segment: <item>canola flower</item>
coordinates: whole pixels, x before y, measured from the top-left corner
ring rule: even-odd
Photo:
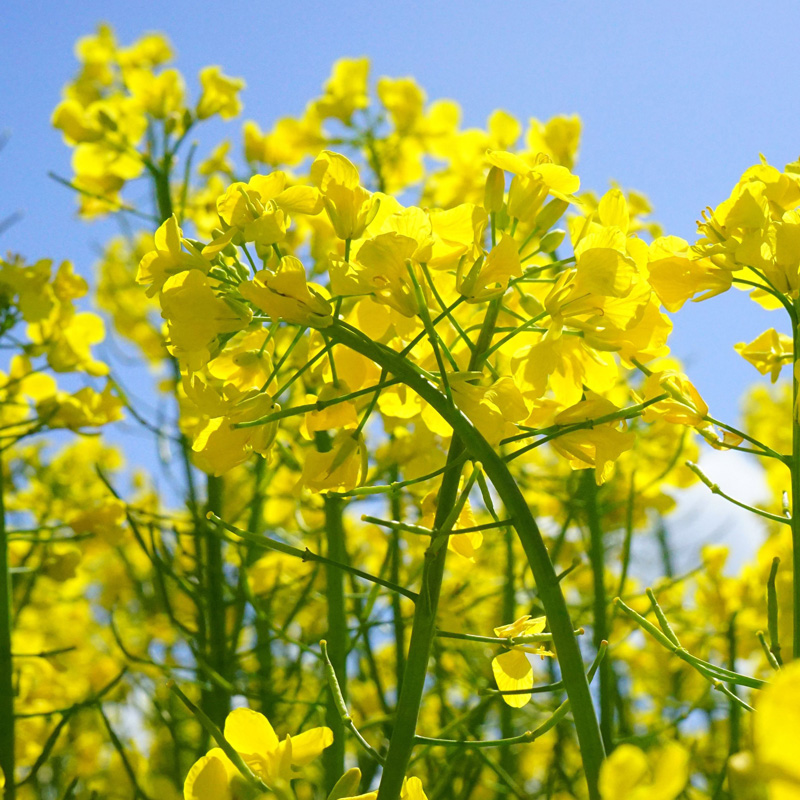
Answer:
[[[319,756],[332,742],[332,732],[326,727],[314,728],[293,737],[288,735],[281,741],[265,716],[246,708],[239,708],[230,713],[225,721],[224,738],[241,757],[247,769],[278,796],[291,797],[290,781],[299,774],[299,770]],[[244,783],[244,777],[221,748],[214,748],[190,769],[184,785],[184,797],[188,800],[212,800],[216,798],[233,798],[240,795],[236,785]]]

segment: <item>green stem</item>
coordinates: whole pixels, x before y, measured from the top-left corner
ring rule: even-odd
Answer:
[[[408,654],[397,705],[395,724],[379,789],[380,800],[397,800],[400,795],[415,741],[416,727],[427,673],[430,654],[436,631],[435,621],[447,553],[448,534],[441,537],[433,537],[425,555],[419,597],[416,603]],[[436,532],[442,529],[457,501],[461,472],[460,468],[446,472],[441,483],[432,530]],[[499,311],[499,302],[495,301],[490,304],[468,369],[473,370],[479,365],[481,355],[490,343]],[[448,467],[461,457],[465,448],[455,428],[446,461]],[[434,389],[438,401],[449,411],[456,412],[449,394],[446,398],[438,390]],[[406,376],[395,371],[391,362],[379,361],[383,370],[390,370],[408,383]],[[404,359],[400,362],[416,377],[418,373]],[[374,343],[357,336],[359,342],[370,348]],[[398,359],[398,354],[386,349],[393,359]],[[337,329],[337,334],[347,329]]]
[[[607,613],[607,599],[605,581],[605,555],[603,535],[598,504],[598,489],[595,479],[594,470],[583,470],[580,477],[580,492],[582,496],[590,538],[589,554],[593,578],[593,645],[598,652],[602,643],[609,640],[609,627]],[[600,728],[606,753],[613,749],[613,676],[611,672],[611,660],[607,657],[601,663],[599,669],[599,688]]]
[[[225,529],[258,547],[283,553],[298,558],[303,561],[316,562],[325,565],[332,565],[339,569],[375,584],[383,586],[391,591],[399,593],[415,602],[417,601],[417,594],[401,586],[392,584],[391,582],[365,572],[344,562],[335,561],[312,552],[308,548],[301,550],[278,540],[238,528],[225,522],[215,514],[208,518],[219,526]]]
[[[559,581],[538,526],[523,495],[504,461],[459,409],[453,408],[439,390],[416,371],[397,352],[371,341],[355,329],[339,323],[327,330],[331,338],[362,354],[401,379],[435,409],[453,428],[455,438],[462,440],[471,458],[481,462],[487,475],[495,487],[514,525],[531,568],[539,595],[550,625],[566,691],[572,703],[573,714],[591,800],[599,798],[597,786],[600,769],[605,753],[579,647]],[[407,758],[395,769],[391,759],[387,759],[387,771],[393,768],[399,777],[383,791],[382,800],[395,800],[399,795]],[[427,653],[424,659],[415,653],[412,646],[405,678],[412,672],[410,658],[413,652],[417,662],[414,668],[422,671],[422,680],[427,666]],[[414,734],[412,729],[406,752],[410,754]],[[397,720],[404,711],[401,699]],[[413,724],[416,720],[416,707],[413,712]],[[407,726],[411,720],[403,720]]]
[[[800,538],[800,516],[793,513],[791,520],[786,518],[741,502],[721,490],[718,484],[711,481],[697,464],[687,460],[686,466],[695,473],[700,480],[712,493],[745,510],[780,524],[788,524],[792,526],[793,542],[796,534]],[[792,497],[800,499],[800,471],[792,467]],[[798,458],[800,458],[800,437],[797,424],[794,424],[798,450]],[[800,598],[796,593],[795,600],[800,600]],[[797,518],[797,525],[794,524]],[[800,464],[800,460],[796,463]]]
[[[506,565],[502,599],[502,618],[505,623],[516,619],[516,601],[515,568],[516,562],[513,544],[513,530],[506,526],[505,533]],[[513,734],[513,711],[511,706],[504,702],[500,705],[500,730],[502,738],[510,738]],[[508,775],[516,775],[518,758],[516,753],[510,748],[503,748],[500,753],[500,766]],[[502,792],[503,796],[508,794],[507,787]]]
[[[8,545],[5,515],[4,494],[5,485],[2,460],[0,460],[0,722],[0,768],[5,776],[5,800],[14,800],[16,795],[15,784],[15,742],[14,719],[14,690],[11,634],[12,630],[12,579],[8,556]]]
[[[343,735],[344,727],[347,727],[356,738],[359,743],[371,757],[379,763],[383,763],[383,758],[364,738],[358,730],[348,711],[344,694],[335,669],[332,663],[326,640],[320,640],[320,646],[325,667],[325,672],[332,700],[332,705],[340,720]],[[339,779],[334,780],[334,787]],[[325,749],[332,750],[332,746]],[[344,773],[343,766],[341,772]]]
[[[779,629],[778,625],[779,617],[779,608],[776,585],[777,572],[779,567],[780,561],[780,557],[774,557],[772,563],[767,585],[767,608],[769,643],[769,650],[778,666],[782,665],[781,648],[779,641]]]
[[[416,736],[416,742],[434,746],[483,748],[487,747],[506,746],[521,743],[528,743],[535,740],[545,733],[550,730],[564,718],[570,709],[570,702],[569,698],[562,702],[547,720],[535,729],[513,737],[493,740],[455,740]],[[586,677],[587,685],[591,680],[604,659],[608,644],[607,642],[602,642],[594,661],[591,666]]]
[[[229,675],[225,596],[224,592],[225,578],[223,566],[222,539],[214,534],[207,522],[204,520],[203,551],[206,568],[206,577],[205,596],[207,600],[208,628],[208,650],[207,659],[210,667],[219,675],[228,681]],[[230,694],[224,687],[215,683],[206,696],[206,710],[209,716],[218,726],[222,727],[231,705]],[[217,515],[222,514],[223,478],[209,476],[207,483],[207,509]]]
[[[765,634],[761,631],[757,631],[756,635],[768,662],[773,669],[777,671],[781,669],[781,666],[777,660],[768,643]]]
[[[717,684],[723,681],[756,689],[761,689],[768,685],[766,681],[737,673],[710,663],[690,654],[686,649],[676,642],[641,615],[628,606],[619,597],[614,600],[617,606],[660,644],[679,658],[691,666],[710,682],[716,688],[721,689]]]
[[[741,724],[741,709],[737,701],[731,699],[729,709],[729,754],[732,755],[740,750]],[[727,634],[729,649],[729,669],[735,672],[737,655],[736,611],[731,616]],[[736,697],[736,685],[732,683],[728,687],[732,694]]]
[[[435,621],[447,553],[446,538],[440,547],[434,547],[434,539],[426,551],[418,600],[416,604],[408,653],[397,708],[394,727],[379,791],[380,800],[395,800],[399,797],[406,774],[406,768],[415,743],[415,733],[435,630]],[[440,488],[433,528],[439,529],[456,501],[461,470],[446,473]],[[460,455],[463,447],[455,436],[448,455],[448,465]],[[449,408],[450,403],[442,398]]]
[[[395,645],[395,662],[396,690],[398,698],[402,689],[403,674],[405,670],[405,625],[402,614],[400,595],[392,594],[392,616]],[[390,580],[398,586],[401,582],[400,569],[402,562],[402,553],[400,545],[400,533],[399,529],[393,529],[391,533],[390,545],[391,549]],[[390,509],[393,520],[402,522],[403,516],[402,493],[398,490],[390,493]],[[393,466],[391,477],[393,482],[397,482],[399,475],[396,466]]]
[[[327,647],[323,652],[328,659],[344,704],[346,700],[347,684],[346,662],[348,641],[344,585],[344,572],[329,562],[325,567],[326,575],[326,595],[328,610],[328,622]],[[336,694],[330,691],[326,708],[326,723],[333,732],[333,744],[323,751],[323,763],[325,774],[325,790],[328,794],[344,772],[345,744],[345,724],[337,704]],[[343,500],[329,494],[325,499],[325,530],[328,558],[339,563],[348,563],[342,513]]]
[[[797,365],[800,358],[800,331],[798,327],[798,316],[800,312],[800,300],[795,300],[791,317],[793,332],[793,355],[794,353],[792,420],[792,457],[790,465],[791,479],[791,514],[793,589],[792,599],[793,617],[793,658],[800,658],[800,422],[798,422],[798,402],[800,402],[800,383],[797,375],[798,369]]]

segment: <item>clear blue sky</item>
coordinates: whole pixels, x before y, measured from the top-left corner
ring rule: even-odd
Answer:
[[[246,78],[245,115],[266,127],[278,116],[300,112],[306,100],[317,94],[336,57],[370,55],[375,75],[414,75],[432,98],[450,97],[462,103],[465,125],[480,125],[494,108],[504,108],[523,119],[577,112],[585,124],[578,169],[584,187],[603,191],[612,179],[648,194],[667,232],[691,239],[700,210],[725,198],[742,170],[756,162],[760,151],[779,168],[800,155],[800,108],[795,60],[800,3],[604,2],[377,2],[226,2],[222,3],[85,1],[24,3],[7,0],[0,15],[1,128],[12,136],[0,158],[0,217],[20,208],[26,217],[0,238],[0,249],[23,252],[27,257],[69,258],[87,275],[109,227],[75,221],[73,197],[47,177],[48,170],[69,175],[69,152],[48,122],[62,85],[74,72],[73,42],[105,19],[125,44],[146,30],[165,30],[178,52],[178,67],[192,80],[203,65],[220,64],[226,73]],[[748,340],[778,322],[732,291],[728,297],[689,307],[675,315],[674,348],[717,415],[733,421],[737,412],[736,396],[758,374],[731,350],[735,341]],[[236,122],[224,131],[238,143],[240,130]]]

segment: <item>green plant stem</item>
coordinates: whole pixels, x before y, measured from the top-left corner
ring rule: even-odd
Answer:
[[[334,709],[338,715],[343,729],[347,727],[355,737],[359,743],[371,757],[379,763],[384,763],[383,757],[366,741],[357,728],[348,711],[342,687],[338,679],[335,668],[332,663],[326,640],[320,640],[320,646],[325,667],[326,679],[328,683]],[[337,778],[333,785],[340,779]]]
[[[403,595],[416,602],[418,598],[417,594],[412,591],[376,576],[372,575],[343,562],[334,561],[311,551],[307,548],[303,550],[271,538],[240,529],[226,522],[217,516],[213,515],[208,517],[219,526],[225,529],[258,547],[283,553],[298,558],[303,561],[317,562],[324,565],[332,564],[339,569]]]
[[[329,562],[325,565],[326,579],[326,597],[328,612],[327,648],[322,649],[334,675],[338,690],[341,694],[342,705],[346,702],[347,684],[346,664],[348,641],[344,584],[344,572]],[[345,744],[345,724],[337,704],[336,695],[331,688],[326,707],[326,723],[333,732],[333,744],[323,751],[323,763],[325,775],[325,792],[329,793],[344,772]],[[342,512],[343,500],[329,494],[325,499],[325,531],[328,557],[333,562],[348,563]]]
[[[396,689],[398,698],[402,689],[403,674],[405,670],[405,623],[403,618],[400,595],[394,593],[392,597],[392,617],[395,646],[395,667]],[[402,557],[400,531],[393,528],[390,539],[391,554],[390,571],[390,580],[398,586],[401,582],[400,568],[402,563]],[[393,520],[402,522],[403,516],[402,493],[398,490],[390,493],[390,509]],[[392,482],[396,482],[399,476],[396,464],[392,469]]]
[[[416,728],[428,667],[428,663],[436,629],[435,623],[447,552],[448,534],[441,537],[434,537],[425,553],[419,598],[416,604],[408,653],[397,705],[394,728],[379,789],[380,800],[397,800],[400,795],[407,768],[415,742]],[[450,515],[457,499],[461,474],[461,468],[446,472],[441,483],[432,530],[436,532],[440,531]],[[482,353],[489,345],[499,311],[499,302],[493,301],[489,306],[478,341],[470,359],[469,370],[475,369]],[[448,466],[461,457],[465,448],[455,429],[446,460]],[[449,410],[456,411],[449,394],[445,397],[436,389],[436,397]],[[392,371],[391,364],[379,363],[384,370]],[[402,374],[395,373],[396,377],[405,378]],[[358,337],[359,341],[372,342]]]
[[[690,654],[686,649],[671,639],[654,625],[623,602],[620,598],[616,598],[615,603],[624,613],[632,619],[660,644],[696,670],[716,688],[722,690],[717,684],[723,681],[734,683],[756,689],[761,689],[768,685],[766,681],[737,673],[710,663]]]
[[[537,524],[523,495],[502,458],[458,409],[452,407],[440,391],[416,371],[396,352],[374,342],[349,326],[339,323],[328,329],[330,337],[369,358],[401,379],[435,409],[453,428],[454,436],[462,440],[470,456],[480,462],[499,495],[514,525],[532,571],[538,592],[550,625],[566,691],[572,703],[573,715],[582,755],[589,796],[592,800],[599,798],[597,785],[601,766],[605,753],[579,647],[558,578]],[[395,771],[398,777],[382,791],[381,800],[395,800],[399,795],[405,768],[413,743],[413,729],[407,746],[407,754]],[[422,672],[422,682],[427,665],[427,656],[414,666]],[[392,760],[387,758],[387,771],[393,768]],[[409,662],[405,679],[412,670]]]
[[[800,382],[797,375],[798,369],[797,365],[800,358],[800,330],[798,326],[798,316],[800,316],[800,299],[794,301],[790,317],[792,323],[794,364],[792,385],[793,389],[792,418],[792,455],[790,467],[791,477],[791,516],[793,588],[792,592],[793,626],[793,658],[800,658],[800,424],[797,418],[798,403],[800,399]]]
[[[3,462],[0,458],[0,768],[5,776],[5,791],[4,800],[15,800],[15,740],[13,668],[11,635],[12,631],[12,578],[9,566],[7,533],[5,514],[5,479]]]
[[[206,520],[203,520],[203,546],[207,583],[204,588],[207,601],[208,631],[208,648],[207,659],[210,667],[226,681],[229,677],[225,596],[224,592],[225,580],[223,565],[222,539],[214,534]],[[215,683],[206,696],[206,710],[209,716],[219,727],[223,726],[226,717],[230,710],[230,694],[224,687]],[[207,483],[207,510],[220,516],[222,512],[223,479],[219,477],[209,476]]]
[[[741,726],[741,709],[738,703],[731,699],[729,709],[729,754],[732,755],[740,750]],[[737,650],[736,611],[731,616],[727,635],[729,650],[729,669],[734,672],[736,668]],[[732,683],[728,687],[731,693],[736,697],[736,685]]]
[[[527,634],[515,637],[494,637],[446,631],[442,630],[437,630],[436,637],[455,639],[483,644],[488,644],[502,646],[509,648],[524,645],[552,641],[553,637],[552,633]],[[580,635],[584,632],[582,628],[575,631],[576,635]],[[503,619],[507,619],[510,615],[504,612]],[[520,690],[524,693],[529,690]],[[511,615],[515,614],[512,610]]]
[[[547,720],[535,729],[513,737],[493,740],[481,740],[475,741],[442,739],[419,736],[415,737],[418,743],[434,746],[457,747],[469,747],[480,748],[502,746],[531,742],[550,730],[564,718],[570,709],[570,699],[565,699]],[[594,661],[590,667],[587,678],[587,684],[592,680],[598,668],[602,663],[606,654],[608,642],[602,642]]]
[[[510,622],[516,619],[515,557],[513,543],[513,530],[507,526],[504,531],[506,564],[505,575],[502,598],[502,618],[504,622]],[[504,702],[500,705],[500,730],[502,738],[510,738],[513,734],[513,711],[511,706]],[[510,748],[503,748],[500,753],[500,766],[508,775],[516,775],[518,758],[516,752]],[[502,794],[508,795],[508,789],[506,785]]]
[[[720,489],[719,485],[711,481],[705,474],[698,465],[690,461],[686,461],[686,466],[695,473],[700,480],[712,493],[745,510],[780,524],[788,524],[792,526],[793,537],[795,528],[794,521],[794,513],[791,519],[786,518],[743,503],[737,500]],[[793,496],[794,498],[794,484],[796,471],[792,470]]]
[[[777,671],[781,669],[781,666],[777,660],[768,643],[765,635],[762,631],[758,631],[756,634],[763,651],[768,662],[773,669]]]
[[[775,661],[779,666],[783,663],[781,655],[781,647],[779,641],[779,608],[776,585],[777,573],[780,562],[780,557],[774,557],[772,562],[767,585],[767,610],[769,642],[769,649]]]
[[[435,630],[435,620],[447,552],[446,540],[438,547],[434,547],[435,538],[426,551],[419,595],[415,610],[409,647],[398,701],[394,727],[379,791],[380,800],[396,800],[400,795],[408,764],[415,742],[415,733]],[[439,529],[456,501],[460,476],[460,470],[446,473],[441,486],[433,528]],[[448,455],[448,464],[462,453],[463,446],[455,438]]]
[[[605,552],[602,527],[598,505],[598,490],[593,469],[582,471],[580,478],[580,492],[582,497],[590,539],[589,554],[593,578],[593,645],[598,652],[602,642],[609,640],[609,628],[607,610],[608,603],[605,582]],[[605,657],[599,667],[599,690],[600,728],[606,753],[610,752],[613,747],[613,693],[614,689],[610,658]]]

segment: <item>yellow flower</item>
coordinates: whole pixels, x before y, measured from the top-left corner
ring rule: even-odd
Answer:
[[[307,411],[304,420],[304,426],[309,436],[313,436],[315,432],[346,428],[355,428],[358,424],[358,416],[355,402],[351,401],[337,402],[325,406],[320,410]],[[308,398],[309,402],[318,402],[327,403],[350,393],[351,389],[345,381],[340,380],[335,384],[326,384],[321,387],[316,398],[312,396]]]
[[[377,200],[372,197],[371,193],[361,186],[358,170],[345,156],[324,150],[315,160],[311,167],[311,178],[323,195],[324,205],[337,235],[342,240],[357,239],[362,236],[366,227],[373,218],[378,209]]]
[[[102,318],[90,312],[73,313],[71,306],[63,305],[56,309],[47,321],[29,327],[29,336],[33,342],[46,347],[48,364],[57,372],[68,372],[82,370],[93,376],[102,376],[108,374],[108,366],[92,358],[91,346],[104,340],[105,328]]]
[[[192,269],[207,273],[211,262],[205,258],[184,238],[176,217],[173,215],[159,227],[154,236],[155,250],[149,252],[140,260],[136,281],[141,285],[151,284],[145,294],[152,296],[161,290],[168,278],[181,272]],[[183,244],[188,249],[183,251]]]
[[[664,236],[653,241],[649,248],[647,268],[649,272],[649,283],[666,309],[672,312],[678,311],[688,299],[698,302],[727,291],[732,286],[732,271],[714,265],[711,259],[702,259],[692,258],[687,243],[676,236]]]
[[[278,427],[277,421],[250,427],[235,427],[238,422],[250,422],[278,411],[279,407],[267,393],[251,392],[234,404],[221,403],[214,413],[220,414],[209,419],[197,435],[193,444],[194,460],[198,467],[209,474],[220,475],[245,462],[254,451],[263,456],[267,455],[274,441]]]
[[[583,469],[594,466],[596,480],[599,486],[612,475],[614,463],[621,453],[633,447],[635,434],[625,429],[625,422],[618,421],[600,424],[562,434],[552,441],[553,448],[568,459],[572,469]],[[588,390],[585,399],[559,413],[555,418],[556,424],[565,426],[596,419],[613,413],[619,410],[612,402]]]
[[[708,414],[709,409],[697,390],[686,376],[674,370],[666,370],[659,372],[655,372],[648,376],[644,384],[643,391],[645,401],[667,392],[668,397],[647,407],[643,414],[643,418],[647,423],[661,417],[668,422],[695,427],[704,427],[708,424],[703,420]]]
[[[322,210],[322,198],[317,188],[306,186],[294,186],[286,187],[287,177],[283,171],[276,171],[266,175],[254,175],[247,184],[235,181],[216,202],[219,217],[230,229],[204,249],[204,255],[211,255],[220,251],[239,233],[244,241],[252,241],[261,246],[266,247],[279,242],[285,238],[289,223],[289,213],[298,213],[316,215]]]
[[[132,94],[148,114],[158,119],[163,119],[172,114],[181,112],[184,106],[184,98],[185,90],[182,76],[176,69],[167,69],[156,76],[149,67],[132,71],[126,76],[126,82]]]
[[[393,79],[382,76],[377,83],[377,95],[388,112],[397,131],[401,133],[406,133],[413,129],[422,116],[425,99],[425,93],[412,78],[403,78]]]
[[[769,800],[795,800],[800,797],[800,763],[797,757],[797,743],[800,738],[800,662],[793,662],[782,669],[756,698],[753,735],[756,760],[762,779],[769,782]]]
[[[333,439],[331,449],[326,452],[320,452],[312,446],[306,456],[303,468],[301,483],[314,491],[319,492],[329,490],[341,492],[354,490],[363,480],[366,475],[368,455],[363,437],[360,433],[356,438],[353,431],[344,429],[339,431]]]
[[[776,383],[784,364],[792,362],[794,357],[793,352],[793,342],[791,337],[780,333],[771,328],[761,334],[749,344],[739,343],[735,345],[734,349],[763,375],[770,374],[771,383]]]
[[[534,684],[533,668],[527,656],[528,653],[539,655],[543,658],[554,655],[541,644],[516,645],[492,660],[492,670],[499,689],[503,691],[515,691],[531,689]],[[532,618],[528,615],[524,615],[512,623],[495,628],[493,633],[499,638],[513,638],[543,632],[546,625],[546,617]],[[532,695],[527,693],[501,695],[507,705],[517,708],[525,706],[530,700]]]
[[[405,777],[402,786],[400,796],[401,800],[428,800],[424,791],[421,780],[417,777]]]
[[[543,124],[538,120],[532,118],[525,139],[527,147],[530,151],[537,153],[542,152],[548,155],[557,163],[571,169],[574,164],[576,152],[580,143],[581,121],[577,114],[569,117],[563,116],[555,116]]]
[[[107,384],[102,393],[98,393],[91,387],[87,386],[70,395],[59,391],[52,397],[44,400],[37,404],[37,414],[50,428],[67,428],[74,430],[89,427],[98,427],[121,418],[123,403],[121,398],[113,394],[111,384]]]
[[[670,742],[658,752],[646,754],[636,746],[629,744],[619,745],[602,765],[599,782],[599,787],[602,800],[675,800],[681,793],[688,779],[689,754],[682,746],[674,742]]]
[[[308,155],[314,155],[322,149],[324,140],[319,119],[315,113],[305,115],[302,119],[286,118],[279,119],[269,133],[263,133],[257,124],[251,121],[245,122],[244,135],[245,156],[248,162],[262,162],[273,166],[298,164]]]
[[[222,74],[220,68],[216,66],[209,66],[202,70],[200,74],[202,93],[197,105],[196,112],[198,119],[205,119],[218,113],[223,119],[229,119],[238,115],[243,107],[237,93],[245,87],[245,82],[241,79],[231,78]]]
[[[330,77],[325,86],[325,94],[313,102],[313,112],[321,118],[335,118],[347,123],[355,110],[366,108],[369,103],[367,82],[370,64],[368,57],[353,59],[343,58],[334,63]]]
[[[274,319],[320,328],[329,327],[332,323],[332,309],[330,304],[321,294],[318,287],[307,283],[305,270],[301,261],[293,256],[284,256],[275,272],[268,270],[259,270],[253,280],[244,282],[239,287],[241,295]]]
[[[249,769],[269,787],[275,789],[289,789],[288,782],[300,775],[298,768],[306,766],[333,742],[332,731],[326,727],[315,728],[293,737],[287,735],[281,742],[268,719],[259,713],[243,707],[230,712],[225,722],[224,737],[240,755]],[[184,800],[234,800],[238,795],[236,785],[244,780],[230,760],[220,748],[213,748],[208,754],[196,762],[190,770],[184,784]]]
[[[415,316],[419,310],[414,289],[407,266],[418,247],[417,241],[409,236],[394,232],[386,232],[366,240],[358,251],[354,262],[336,261],[331,264],[331,288],[337,294],[348,295],[373,294],[375,299],[409,318]]]
[[[486,160],[492,165],[514,174],[509,190],[508,201],[508,212],[511,217],[524,221],[530,221],[534,219],[548,195],[569,202],[575,202],[574,194],[580,187],[580,179],[565,167],[551,162],[550,157],[540,153],[533,164],[512,153],[496,150],[488,150]]]
[[[513,237],[503,234],[501,240],[489,253],[485,259],[481,258],[476,260],[466,276],[457,276],[458,290],[470,303],[481,302],[499,297],[506,291],[510,278],[521,277],[522,271],[516,243]]]
[[[220,334],[240,331],[249,324],[252,314],[241,302],[236,305],[217,295],[204,272],[194,269],[171,276],[165,283],[161,296],[162,317],[168,321],[169,348],[172,355],[185,360],[190,369],[195,370],[207,363],[210,357],[210,346]]]

